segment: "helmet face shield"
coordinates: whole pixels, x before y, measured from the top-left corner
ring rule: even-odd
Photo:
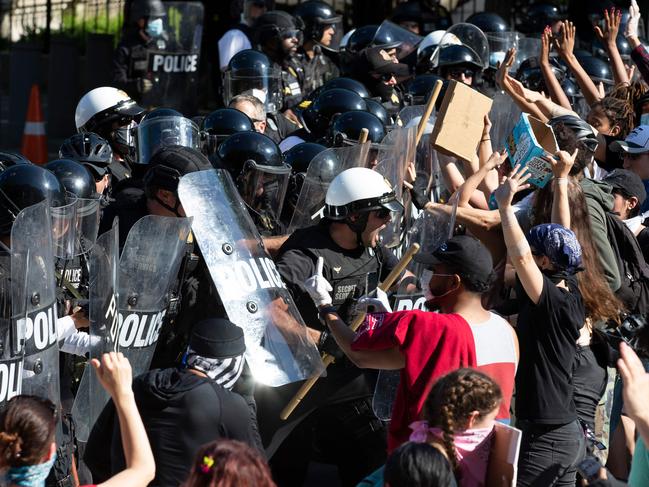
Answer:
[[[225,72],[223,81],[224,93],[224,100],[226,107],[235,96],[245,94],[254,96],[264,104],[267,113],[276,113],[281,107],[282,103],[281,80],[281,73],[278,68],[274,67],[269,69],[264,69],[260,71],[255,69],[244,69],[230,70]]]
[[[247,204],[256,212],[263,217],[271,218],[271,220],[278,221],[283,206],[290,175],[290,168],[288,165],[276,166],[264,166],[256,164],[254,161],[248,161],[239,177],[239,189],[242,197]]]
[[[53,256],[64,259],[69,259],[75,256],[75,247],[77,223],[77,205],[78,199],[71,193],[66,194],[66,205],[57,207],[52,207],[50,212],[52,225]]]
[[[200,148],[200,138],[198,126],[192,121],[183,117],[170,116],[172,117],[156,117],[148,120],[144,120],[137,128],[137,163],[142,164],[147,164],[155,152],[161,148],[174,145],[179,145],[196,149]]]

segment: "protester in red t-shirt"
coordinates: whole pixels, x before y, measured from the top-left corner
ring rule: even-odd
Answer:
[[[477,367],[475,339],[469,323],[483,323],[489,319],[490,313],[482,307],[481,296],[489,287],[493,279],[492,260],[488,250],[476,239],[466,236],[455,236],[431,255],[416,255],[415,260],[427,266],[433,272],[427,287],[430,295],[426,304],[430,309],[439,307],[440,313],[415,310],[402,312],[369,314],[359,332],[354,334],[329,305],[328,284],[321,275],[310,278],[305,285],[341,349],[358,367],[380,369],[401,369],[401,377],[393,409],[389,431],[388,446],[391,451],[407,440],[410,432],[409,425],[419,419],[424,402],[437,378],[460,367]],[[364,299],[364,303],[376,305],[376,300]],[[508,388],[511,397],[511,383]]]

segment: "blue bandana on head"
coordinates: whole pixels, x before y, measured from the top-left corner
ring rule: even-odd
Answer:
[[[8,484],[12,484],[24,487],[43,487],[50,471],[56,459],[56,454],[54,454],[50,460],[44,463],[19,467],[15,467],[9,468],[5,475],[5,479]]]
[[[532,228],[529,232],[528,238],[530,246],[535,253],[547,256],[556,268],[569,274],[573,274],[581,270],[581,247],[574,232],[558,224],[541,224]]]

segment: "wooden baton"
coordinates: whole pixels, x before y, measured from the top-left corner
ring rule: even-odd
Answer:
[[[424,133],[427,122],[430,116],[435,105],[437,99],[441,91],[443,84],[441,80],[437,80],[432,91],[427,103],[424,114],[421,119],[418,126],[416,136],[416,145],[418,145]]]

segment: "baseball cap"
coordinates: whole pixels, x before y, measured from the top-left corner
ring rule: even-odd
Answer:
[[[238,356],[244,353],[246,348],[243,331],[240,327],[226,319],[222,318],[213,318],[199,321],[194,326],[192,330],[189,342],[191,349],[199,355],[208,358],[218,359],[227,358]]]
[[[640,205],[646,200],[646,191],[643,183],[639,176],[633,172],[625,169],[615,169],[602,180],[611,186],[625,197],[636,197]]]
[[[632,154],[640,154],[649,152],[649,125],[640,125],[631,131],[624,141],[615,141],[610,145],[610,149],[615,152],[623,151]]]
[[[368,48],[364,50],[362,59],[367,63],[369,72],[377,74],[391,74],[397,77],[404,77],[409,75],[409,70],[407,65],[402,63],[394,63],[380,46],[374,48]]]
[[[481,241],[471,236],[465,235],[456,235],[430,254],[414,254],[413,261],[429,266],[443,264],[447,266],[451,272],[457,273],[461,278],[477,285],[489,286],[492,280],[493,268],[493,260],[491,254]]]

